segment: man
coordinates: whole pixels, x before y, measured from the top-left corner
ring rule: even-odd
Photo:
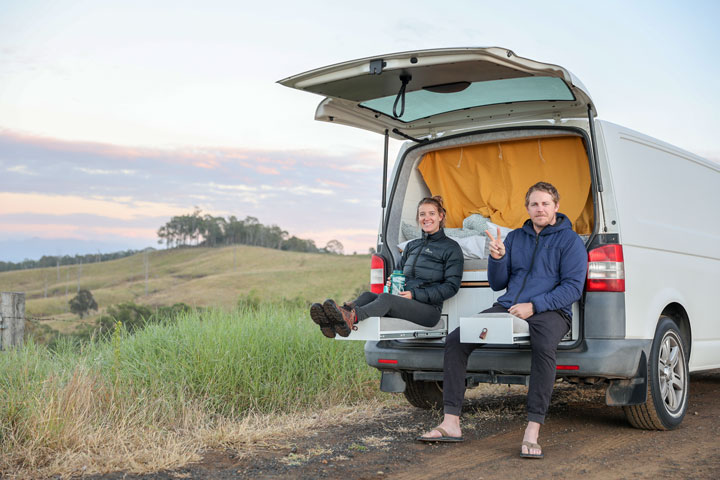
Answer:
[[[508,289],[492,307],[482,313],[507,312],[528,321],[532,354],[527,406],[528,421],[521,448],[521,456],[528,458],[543,458],[542,448],[537,444],[540,427],[544,422],[555,380],[557,346],[571,326],[571,305],[581,297],[587,270],[587,255],[583,242],[572,229],[570,220],[559,211],[559,195],[554,186],[543,181],[531,186],[526,195],[525,204],[530,218],[522,227],[511,232],[503,244],[499,227],[496,238],[486,230],[491,242],[488,269],[488,280],[493,291]],[[423,441],[462,441],[459,417],[464,396],[466,371],[469,355],[479,344],[460,343],[459,327],[447,336],[445,345],[443,390],[444,402],[444,419],[440,425],[417,439]]]

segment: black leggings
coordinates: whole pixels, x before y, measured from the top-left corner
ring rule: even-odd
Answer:
[[[426,304],[413,299],[409,299],[387,293],[377,294],[370,292],[364,292],[354,301],[358,322],[372,316],[386,316],[404,319],[426,327],[431,327],[437,324],[440,319],[441,314],[441,310],[432,305]]]

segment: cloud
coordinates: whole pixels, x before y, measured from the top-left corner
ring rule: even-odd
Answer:
[[[258,173],[265,174],[274,175],[278,175],[281,173],[275,168],[270,168],[260,165],[259,165],[255,167],[255,169]]]
[[[168,150],[124,147],[96,143],[62,141],[19,134],[0,130],[0,159],[4,164],[3,181],[0,185],[0,224],[8,226],[4,232],[15,238],[36,234],[42,225],[52,225],[48,232],[78,236],[87,233],[128,238],[134,228],[154,244],[156,230],[173,216],[191,213],[196,206],[206,213],[218,216],[256,217],[264,224],[277,224],[294,235],[314,239],[319,244],[335,238],[344,243],[357,241],[342,233],[327,238],[316,232],[334,225],[349,224],[374,230],[378,222],[381,185],[378,167],[372,167],[371,156],[366,154],[336,156],[308,151],[261,150],[206,147]],[[350,187],[356,192],[361,192],[371,200],[361,201],[358,196],[344,198],[340,195]],[[365,235],[358,243],[375,244],[374,233]],[[309,220],[318,230],[306,231]],[[345,247],[364,252],[368,247]]]
[[[92,175],[133,175],[137,173],[136,170],[125,169],[117,170],[113,170],[93,169],[82,167],[74,167],[74,170],[78,171]]]
[[[84,214],[91,214],[105,217],[129,220],[144,216],[179,215],[186,213],[186,209],[174,205],[136,200],[128,202],[120,202],[107,198],[87,198],[71,195],[59,195],[30,193],[32,194],[0,192],[0,215],[21,214],[40,214],[51,213],[55,215]]]
[[[41,223],[37,224],[29,223],[16,224],[0,221],[0,227],[4,232],[5,236],[11,232],[20,233],[24,236],[32,236],[40,238],[71,238],[83,240],[90,238],[115,238],[119,237],[131,239],[152,239],[156,237],[157,228],[117,227],[91,226],[78,225],[59,223]]]
[[[37,173],[28,170],[28,167],[25,165],[17,165],[15,166],[6,168],[6,172],[16,173],[24,175],[37,175]]]

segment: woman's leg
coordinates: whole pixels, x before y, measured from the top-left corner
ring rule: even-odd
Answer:
[[[379,294],[374,293],[365,291],[358,298],[351,303],[357,306],[363,306],[368,304],[374,301],[378,298]]]
[[[358,320],[363,320],[371,316],[387,316],[404,319],[423,326],[430,327],[436,325],[440,318],[440,310],[433,306],[409,299],[387,293],[384,293],[377,296],[375,300],[364,305],[357,304],[355,308]]]

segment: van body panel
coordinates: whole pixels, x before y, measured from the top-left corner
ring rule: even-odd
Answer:
[[[720,289],[720,225],[718,211],[720,204],[720,165],[610,122],[598,121],[602,135],[605,161],[611,181],[611,194],[619,208],[609,216],[616,217],[625,259],[626,305],[626,338],[652,338],[660,315],[669,304],[677,303],[686,311],[689,319],[693,343],[690,349],[690,371],[717,366],[720,347],[720,332],[715,311],[715,297]],[[606,202],[606,214],[610,205]]]
[[[630,378],[635,375],[642,353],[648,351],[652,340],[606,339],[586,339],[576,348],[568,350],[559,349],[557,353],[557,365],[578,366],[578,370],[558,371],[558,376],[598,377],[607,378]],[[365,346],[365,355],[368,365],[389,371],[387,364],[379,363],[379,359],[388,359],[397,360],[397,364],[392,365],[392,370],[405,371],[432,371],[441,373],[438,380],[442,380],[443,358],[444,351],[440,343],[433,346],[408,345],[399,341],[368,341]],[[477,372],[489,372],[526,375],[530,373],[531,352],[529,348],[521,346],[512,348],[498,347],[486,345],[477,349],[470,355],[468,363],[468,373]]]
[[[626,327],[625,310],[625,292],[587,292],[585,295],[583,308],[584,314],[584,338],[610,339],[620,339],[625,338]]]

